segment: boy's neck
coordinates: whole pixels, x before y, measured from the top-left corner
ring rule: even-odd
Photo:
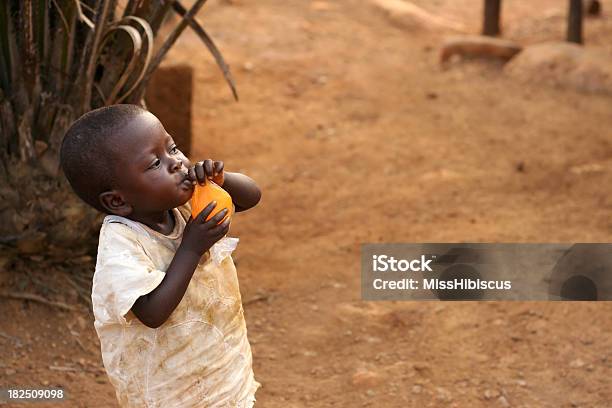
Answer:
[[[169,235],[174,229],[176,220],[174,218],[172,210],[167,210],[160,213],[140,214],[132,214],[129,216],[127,218],[141,223],[158,232],[165,235]]]

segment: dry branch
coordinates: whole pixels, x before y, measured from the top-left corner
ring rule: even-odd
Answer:
[[[196,20],[195,18],[187,16],[187,10],[183,7],[179,1],[174,1],[172,4],[173,8],[179,15],[187,20],[191,29],[194,31],[209,50],[214,57],[232,91],[235,100],[238,101],[239,99],[235,84],[229,67],[226,63],[222,55],[214,43],[212,39]]]
[[[27,300],[36,302],[41,303],[46,305],[64,310],[71,311],[78,311],[75,307],[62,302],[54,301],[49,300],[41,296],[35,294],[24,292],[14,292],[0,291],[0,297],[1,297],[19,300]]]

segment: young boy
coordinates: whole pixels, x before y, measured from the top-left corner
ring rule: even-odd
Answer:
[[[231,195],[236,212],[247,210],[258,203],[261,193],[254,181],[243,174],[224,172],[223,162],[207,160],[192,166],[154,115],[135,105],[116,105],[91,111],[72,124],[63,141],[60,154],[61,164],[67,178],[77,195],[90,205],[107,214],[101,227],[96,268],[93,280],[92,297],[96,331],[100,339],[103,362],[121,407],[253,407],[255,390],[261,385],[253,377],[252,360],[235,268],[230,254],[217,263],[210,258],[211,248],[227,234],[231,220],[218,224],[226,214],[225,209],[206,222],[216,203],[211,203],[194,220],[190,216],[189,200],[193,193],[195,183],[211,179]]]

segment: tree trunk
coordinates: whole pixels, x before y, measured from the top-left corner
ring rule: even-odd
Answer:
[[[484,15],[483,34],[489,36],[498,36],[501,32],[500,26],[501,4],[501,0],[485,0],[484,9]]]
[[[80,201],[72,191],[62,175],[51,177],[47,168],[47,160],[52,161],[53,157],[47,157],[46,152],[41,154],[39,162],[30,163],[12,159],[7,163],[8,175],[0,179],[0,251],[27,256],[47,256],[60,259],[91,253],[95,248],[101,217],[96,211]]]
[[[582,0],[570,0],[569,6],[568,21],[567,37],[567,41],[576,43],[581,44],[583,43],[583,30],[582,25],[583,13],[583,9]]]

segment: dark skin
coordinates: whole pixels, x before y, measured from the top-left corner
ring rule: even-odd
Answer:
[[[121,138],[121,146],[115,149],[115,174],[121,175],[115,188],[99,195],[100,202],[109,213],[119,215],[142,223],[163,234],[170,234],[176,224],[171,210],[186,203],[191,197],[196,183],[203,184],[207,178],[223,187],[231,196],[236,212],[244,211],[256,205],[260,200],[261,192],[253,180],[246,175],[224,171],[223,162],[209,159],[192,164],[176,146],[157,118],[147,111],[132,120],[117,138]],[[227,213],[225,209],[206,221],[208,216],[217,205],[213,201],[194,220],[190,217],[184,230],[182,240],[162,282],[150,293],[139,298],[131,308],[135,316],[148,327],[157,328],[165,322],[181,301],[201,256],[228,232],[231,219],[219,223]]]

